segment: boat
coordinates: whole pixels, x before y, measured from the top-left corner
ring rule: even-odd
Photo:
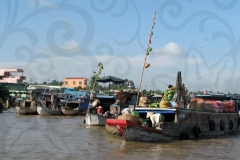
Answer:
[[[173,140],[184,140],[200,138],[204,138],[214,136],[226,135],[229,133],[239,132],[239,124],[240,120],[239,115],[239,105],[240,99],[236,97],[232,96],[224,95],[218,95],[196,95],[196,98],[191,100],[190,107],[188,108],[183,108],[179,107],[174,109],[170,109],[142,108],[135,108],[143,118],[147,112],[152,111],[160,113],[165,116],[165,121],[159,126],[161,127],[157,129],[150,127],[144,126],[138,123],[133,123],[132,121],[125,119],[107,119],[106,123],[110,126],[116,127],[126,141],[138,141],[143,142],[150,141]],[[213,105],[218,103],[218,106]]]
[[[26,99],[28,100],[24,100],[20,103],[18,103],[16,107],[15,106],[17,112],[19,113],[17,114],[24,115],[36,115],[38,114],[37,109],[37,105],[41,104],[40,103],[40,100],[30,100]]]
[[[37,105],[37,111],[39,115],[43,115],[56,116],[64,115],[61,109],[61,104],[63,103],[59,102],[58,105],[58,110],[55,110],[51,108],[51,94],[44,94],[46,93],[42,94],[45,95],[41,98],[45,101],[42,103]]]
[[[38,105],[37,107],[37,111],[39,115],[52,116],[59,116],[64,115],[61,109],[55,110],[54,110],[49,107],[43,106]]]
[[[108,118],[107,116],[103,115],[101,115],[97,114],[97,112],[95,108],[91,108],[91,104],[92,105],[90,102],[89,106],[88,111],[85,118],[85,122],[87,125],[100,126],[105,126],[106,119]],[[115,97],[113,96],[109,96],[97,95],[97,100],[98,98],[100,102],[104,112],[110,111],[110,105],[114,103],[115,101]]]
[[[115,119],[107,119],[106,123],[110,126],[116,127],[126,141],[138,141],[142,142],[151,141],[173,140],[178,139],[185,140],[193,138],[224,135],[228,133],[238,132],[240,120],[239,115],[239,103],[240,99],[236,97],[227,95],[197,95],[196,98],[192,99],[189,107],[186,107],[185,90],[184,84],[182,82],[181,71],[177,73],[176,85],[170,87],[164,93],[163,99],[161,100],[160,107],[159,109],[145,108],[136,108],[139,104],[134,105],[130,116],[122,116]],[[147,57],[152,50],[150,46],[153,33],[152,30],[154,28],[156,16],[156,11],[155,11],[152,25],[150,33],[148,46],[146,51],[145,60],[143,66],[138,93],[137,102],[139,98],[144,70],[150,66],[150,64],[146,63]],[[148,112],[152,114],[150,118],[153,124],[149,126],[145,123],[146,118],[148,118]],[[174,105],[169,105],[171,100],[176,104]],[[158,123],[156,128],[155,119]],[[143,118],[142,122],[138,120]],[[138,116],[133,114],[138,113]]]
[[[61,106],[61,111],[62,111],[64,115],[71,115],[71,116],[75,115],[79,115],[81,114],[79,106],[80,106],[80,102],[76,101],[72,101],[74,102],[70,101],[70,103],[68,100],[65,105]]]
[[[112,104],[110,107],[110,112],[111,114],[114,110],[116,114],[116,116],[121,115],[121,111],[125,108],[130,108],[134,105],[136,104],[137,94],[139,93],[135,92],[128,92],[129,96],[129,98],[128,102],[125,106],[117,103]],[[109,134],[110,133],[112,135],[116,136],[120,136],[122,135],[118,130],[116,127],[108,125],[109,124],[105,123],[105,127]]]

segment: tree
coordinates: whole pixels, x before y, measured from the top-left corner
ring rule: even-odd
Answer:
[[[74,87],[74,90],[77,91],[83,90],[84,89],[80,86],[76,87]]]
[[[48,82],[44,81],[42,84],[42,85],[46,85],[57,86],[62,86],[63,82],[62,81],[58,81],[54,80],[50,82]]]
[[[92,84],[91,87],[92,85],[91,90],[91,97],[92,95],[92,94],[95,89],[97,83],[97,79],[98,80],[101,73],[103,69],[103,65],[101,62],[97,64],[99,65],[97,66],[99,69],[97,73],[94,71],[95,76],[93,78],[92,76],[91,83]]]

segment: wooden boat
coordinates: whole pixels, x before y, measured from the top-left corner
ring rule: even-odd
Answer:
[[[171,110],[167,112],[160,110],[159,111],[164,117],[165,120],[162,119],[162,121],[158,131],[154,128],[142,126],[142,124],[135,123],[126,119],[107,119],[106,122],[109,126],[115,126],[122,134],[123,138],[127,141],[159,141],[167,139],[182,139],[197,138],[202,137],[223,135],[224,134],[239,131],[239,122],[240,124],[239,111],[240,107],[239,103],[240,99],[235,97],[231,97],[224,95],[219,95],[197,96],[202,100],[200,101],[196,99],[191,102],[188,109],[185,106],[185,88],[182,82],[181,72],[179,71],[177,75],[174,97],[170,98],[163,94],[170,99],[165,100],[168,104],[172,100],[177,103],[175,111]],[[154,28],[156,16],[156,10],[155,12],[153,21],[149,38],[149,41],[145,56],[138,92],[137,100],[139,99],[139,95],[141,88],[142,79],[144,71],[144,68],[148,68],[151,65],[146,63],[147,57],[152,50],[150,46],[153,33],[152,30]],[[132,109],[133,111],[137,111],[136,105]],[[147,111],[141,110],[143,112]]]
[[[91,104],[89,104],[89,108],[85,118],[85,123],[88,125],[101,126],[105,126],[105,123],[107,118],[106,116],[97,114],[96,109],[90,108]],[[98,100],[99,99],[104,112],[109,111],[110,109],[110,105],[114,103],[115,101],[115,100],[114,96],[97,96]]]
[[[16,111],[17,109],[18,114],[23,115],[36,115],[38,114],[37,109],[37,104],[35,103],[41,103],[38,101],[29,100],[25,100],[21,102],[21,104],[16,106]]]
[[[66,105],[61,107],[61,111],[62,111],[64,115],[72,115],[70,116],[76,115],[80,115],[81,113],[79,107],[80,103],[78,102],[66,102]]]
[[[51,107],[41,106],[37,106],[37,111],[39,115],[43,115],[56,116],[64,115],[62,111],[60,110],[62,109],[58,109],[57,111],[50,108]]]
[[[43,103],[45,104],[37,105],[37,111],[39,115],[48,115],[53,116],[64,115],[62,111],[61,110],[61,102],[58,103],[58,110],[53,110],[51,107],[51,94],[46,94],[45,97],[46,101]]]
[[[198,108],[188,108],[190,109],[182,108],[170,109],[159,110],[157,111],[165,116],[165,121],[161,125],[160,129],[158,130],[151,127],[145,127],[140,124],[134,123],[128,120],[118,119],[107,119],[106,122],[109,126],[115,126],[122,135],[126,141],[155,141],[175,139],[179,139],[184,140],[194,138],[224,135],[228,133],[239,132],[239,124],[240,120],[238,112],[240,107],[239,104],[240,98],[232,97],[224,95],[200,95],[195,97],[204,99],[203,103],[207,103],[210,98],[212,103],[215,103],[215,101],[221,101],[225,103],[233,103],[234,110],[229,108],[228,104],[222,108],[220,108],[209,110],[209,106],[202,104],[201,110]],[[136,110],[139,110],[140,115],[147,111],[136,108]],[[199,105],[199,101],[198,104],[196,103],[193,105]]]

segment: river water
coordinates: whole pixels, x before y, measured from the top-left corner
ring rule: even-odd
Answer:
[[[225,137],[182,141],[178,140],[152,143],[130,142],[126,142],[120,137],[116,137],[112,136],[106,131],[105,127],[87,126],[83,123],[84,116],[48,116],[30,115],[22,116],[18,115],[15,109],[11,107],[10,112],[5,111],[0,114],[0,159],[6,160],[10,159],[38,159],[43,160],[49,159],[88,160],[117,159],[126,160],[154,160],[163,159],[167,160],[180,159],[192,160],[203,159],[240,159],[240,134],[236,134]]]

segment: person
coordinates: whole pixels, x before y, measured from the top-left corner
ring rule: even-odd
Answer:
[[[98,106],[97,108],[97,112],[100,116],[101,115],[103,114],[103,110],[101,106]]]
[[[9,98],[7,98],[6,103],[6,107],[8,110],[9,106]]]
[[[94,97],[93,100],[92,107],[93,107],[97,108],[100,104],[100,102],[98,98]]]
[[[43,106],[46,106],[46,102],[42,97],[41,102],[42,107]]]
[[[139,106],[142,107],[147,107],[147,102],[148,100],[147,95],[146,97],[144,93],[142,93],[142,95],[139,100]]]
[[[208,95],[208,91],[207,90],[202,94],[207,95]]]
[[[0,112],[1,114],[3,110],[4,110],[2,98],[0,96]]]
[[[56,94],[53,94],[53,110],[54,108],[57,112],[58,110],[58,102],[60,102],[60,101]]]
[[[168,85],[168,89],[172,88],[174,86],[170,84]]]
[[[54,106],[55,108],[53,101],[54,97],[54,93],[52,93],[50,101],[51,101],[51,109],[54,110]]]

